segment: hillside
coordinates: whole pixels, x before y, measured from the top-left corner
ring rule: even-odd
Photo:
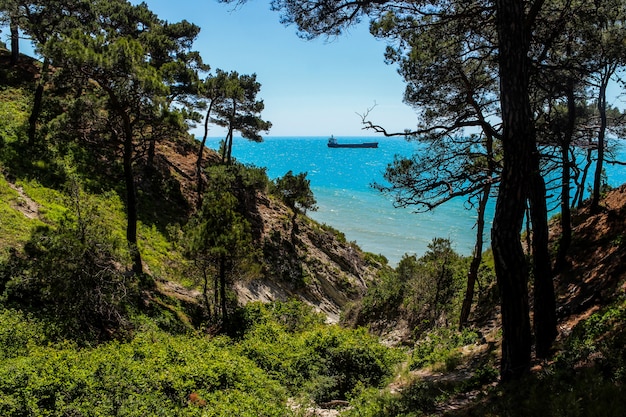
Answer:
[[[383,265],[373,256],[363,253],[357,245],[346,241],[341,232],[317,223],[306,216],[299,215],[296,220],[296,227],[291,223],[292,211],[275,197],[258,192],[253,198],[254,204],[249,214],[257,244],[263,248],[267,268],[262,277],[237,283],[235,289],[242,304],[251,301],[282,301],[294,298],[304,301],[325,314],[330,322],[337,322],[345,303],[358,299]],[[195,201],[195,172],[196,154],[193,148],[162,144],[159,148],[159,154],[170,175],[177,178],[190,207]],[[205,164],[211,164],[219,159],[213,151],[208,150]]]
[[[600,214],[591,214],[587,206],[577,212],[573,220],[573,239],[568,266],[559,277],[557,285],[559,315],[563,320],[562,324],[568,328],[582,317],[586,317],[602,305],[624,295],[626,280],[626,184],[608,192],[602,201]],[[553,230],[553,235],[560,231],[556,226]]]
[[[236,282],[235,289],[242,305],[251,300],[263,301],[297,299],[303,300],[325,314],[330,322],[337,322],[341,311],[347,302],[358,299],[381,266],[374,257],[365,255],[355,244],[347,242],[340,232],[319,224],[302,215],[298,215],[295,226],[291,223],[292,212],[278,198],[268,195],[264,189],[244,198],[253,202],[246,215],[252,226],[252,234],[258,247],[263,248],[263,272]],[[193,214],[196,203],[196,162],[199,143],[192,139],[174,137],[157,144],[154,163],[157,173],[146,171],[142,161],[137,167],[137,188],[140,192],[139,215],[147,227],[155,227],[163,231],[172,226],[185,224]],[[26,219],[21,228],[29,228],[33,225],[50,222],[43,213],[49,213],[49,203],[31,195],[22,182],[40,174],[18,157],[13,162],[8,161],[2,172],[2,178],[13,191],[3,198],[8,210],[7,215],[13,217],[18,213]],[[152,265],[148,260],[145,266],[156,280],[159,289],[167,295],[182,297],[187,301],[200,299],[199,288],[183,277],[187,267],[168,261],[172,268]],[[2,55],[0,64],[8,69],[2,73],[7,85],[31,87],[37,78],[39,62],[23,55],[16,68],[8,68],[8,55]],[[11,90],[7,90],[5,97],[6,112],[19,111],[24,113],[15,118],[16,129],[27,118],[29,107],[13,108],[10,102],[20,98]],[[101,159],[96,163],[101,165],[97,176],[86,181],[110,181],[115,175],[109,162]],[[219,164],[220,158],[213,151],[206,149],[203,160],[204,168]],[[6,253],[15,241],[25,241],[27,232],[23,229],[21,237],[4,242],[0,238],[1,252]],[[95,174],[90,167],[84,167],[85,171],[86,179]],[[51,186],[62,192],[66,185],[59,183]],[[38,158],[46,159],[45,153],[40,150]],[[104,183],[97,188],[106,188],[111,186]],[[148,247],[157,244],[146,241]],[[171,259],[179,259],[179,254]]]
[[[484,299],[476,312],[474,326],[482,337],[480,341],[454,349],[446,339],[435,340],[434,352],[440,349],[438,360],[434,364],[414,370],[410,375],[423,383],[422,389],[429,393],[437,392],[442,400],[424,403],[431,416],[579,416],[621,416],[626,408],[626,399],[623,395],[626,359],[624,346],[626,342],[626,243],[623,238],[626,227],[626,184],[607,192],[602,200],[600,213],[591,213],[587,205],[576,212],[573,227],[573,243],[569,254],[567,267],[555,280],[559,334],[553,350],[553,357],[548,360],[533,359],[532,373],[521,381],[507,385],[496,385],[496,371],[500,356],[500,317],[497,304]],[[394,390],[413,389],[414,381],[407,384],[400,382],[392,386]],[[551,237],[557,237],[560,231],[557,222],[553,221],[550,229]]]

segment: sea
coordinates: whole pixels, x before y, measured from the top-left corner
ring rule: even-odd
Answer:
[[[383,170],[394,160],[394,155],[409,156],[418,151],[420,144],[400,138],[370,137],[338,137],[339,143],[379,142],[379,148],[327,148],[328,137],[269,137],[259,144],[242,138],[234,138],[232,155],[239,162],[265,168],[271,180],[282,176],[290,170],[295,174],[306,171],[319,210],[306,213],[314,220],[329,225],[345,234],[347,240],[355,242],[364,251],[384,255],[392,266],[396,266],[404,255],[423,255],[428,249],[428,245],[435,238],[449,238],[454,250],[463,255],[471,255],[474,247],[476,214],[475,209],[468,209],[465,199],[461,198],[451,201],[428,213],[416,213],[410,208],[394,208],[393,197],[382,194],[371,186],[375,182],[384,184]],[[608,183],[614,187],[626,182],[626,167],[614,165],[607,167]],[[486,216],[485,249],[489,243],[491,221],[495,207],[495,201],[490,202]],[[223,138],[208,138],[206,146],[217,151]]]

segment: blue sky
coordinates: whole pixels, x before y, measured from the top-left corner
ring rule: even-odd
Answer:
[[[257,73],[257,79],[262,85],[259,97],[264,100],[265,108],[262,117],[274,124],[268,136],[353,136],[374,135],[362,130],[360,115],[375,104],[369,118],[392,131],[402,131],[406,128],[414,128],[416,121],[415,112],[402,102],[404,84],[395,67],[384,63],[385,43],[369,35],[367,21],[335,40],[318,39],[308,42],[297,37],[295,27],[285,27],[279,21],[279,13],[270,11],[269,1],[252,0],[239,7],[219,3],[215,0],[145,0],[149,7],[163,19],[173,22],[185,19],[200,26],[202,30],[194,46],[213,69],[234,70],[245,74]],[[224,132],[213,126],[210,136],[219,136]]]

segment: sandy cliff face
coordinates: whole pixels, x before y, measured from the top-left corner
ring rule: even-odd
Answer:
[[[263,250],[265,263],[265,273],[263,278],[239,283],[236,288],[242,302],[257,300],[263,301],[284,300],[295,298],[306,302],[327,315],[329,322],[337,322],[344,306],[352,300],[360,298],[380,267],[374,262],[368,261],[362,251],[355,245],[345,241],[341,234],[320,225],[302,215],[298,215],[294,223],[291,211],[280,202],[260,195],[257,199],[257,212],[258,241]]]

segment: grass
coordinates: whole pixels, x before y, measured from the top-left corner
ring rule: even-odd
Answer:
[[[0,259],[7,255],[10,248],[17,248],[24,244],[29,238],[34,227],[42,224],[38,219],[30,219],[14,207],[20,204],[21,197],[17,191],[10,187],[6,179],[0,175],[0,217],[3,221],[0,221]]]

